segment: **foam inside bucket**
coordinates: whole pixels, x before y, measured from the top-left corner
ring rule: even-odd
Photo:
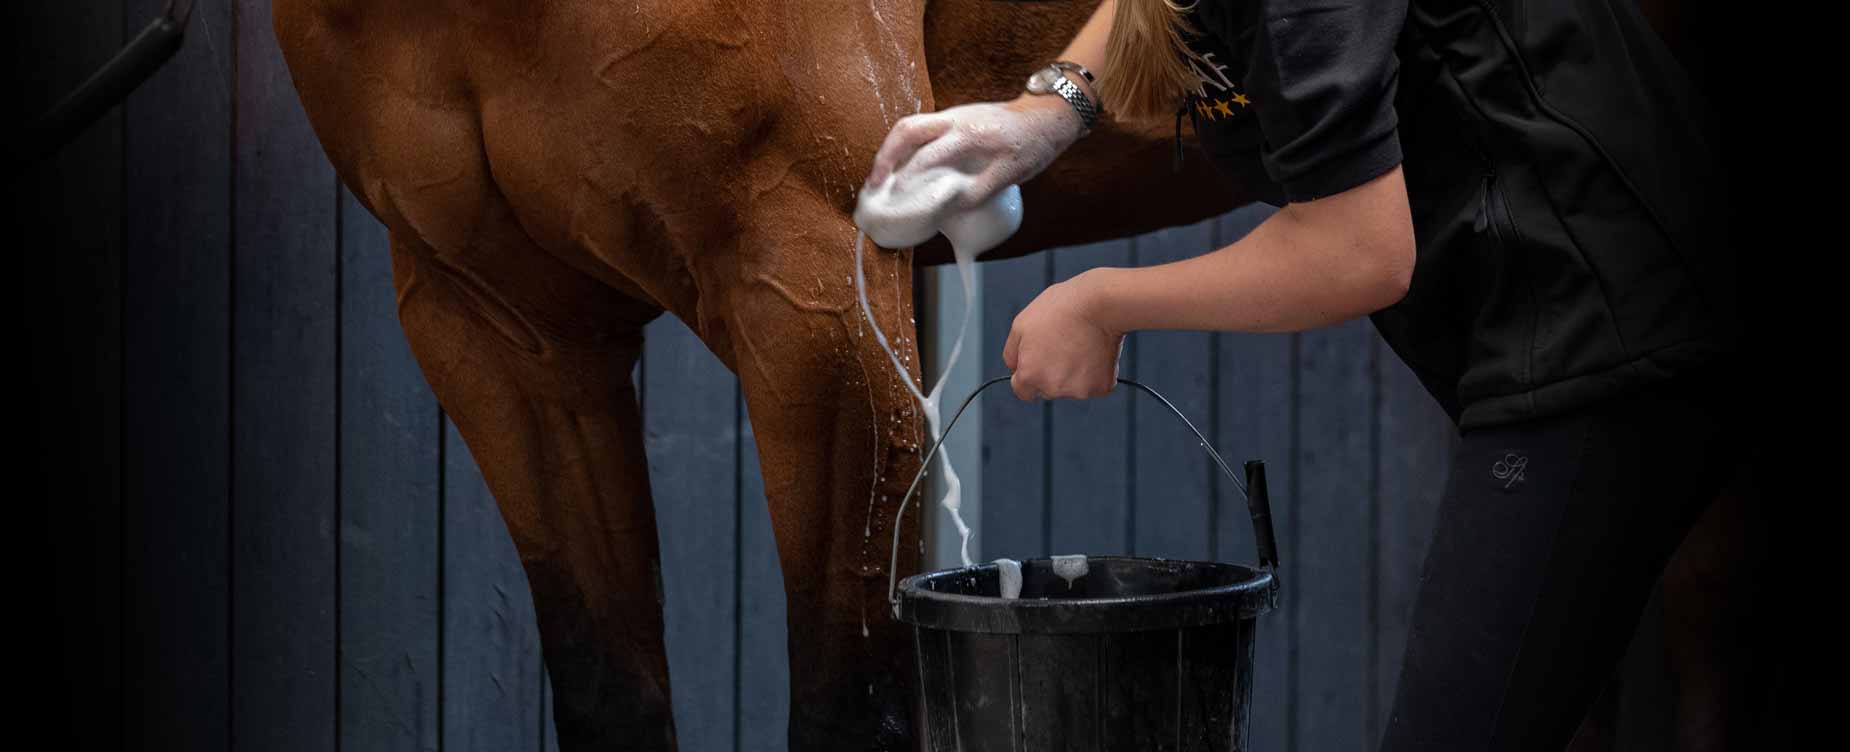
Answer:
[[[1087,557],[1086,574],[1069,581],[1058,574],[1050,558],[1023,560],[1020,598],[1001,598],[999,567],[993,563],[939,571],[907,578],[899,587],[899,618],[909,624],[935,629],[996,633],[1048,633],[1139,631],[1225,623],[1258,615],[1272,608],[1277,597],[1271,572],[1237,564],[1116,556]]]

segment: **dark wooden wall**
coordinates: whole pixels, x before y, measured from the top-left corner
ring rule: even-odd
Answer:
[[[60,714],[72,749],[229,750],[555,750],[530,595],[505,527],[465,447],[428,390],[396,325],[386,233],[338,183],[302,113],[272,34],[267,0],[199,4],[186,47],[154,79],[57,157],[9,179],[10,218],[27,248],[19,279],[38,442],[24,460],[36,499],[70,500],[36,507],[23,529],[57,538],[26,555],[51,573],[33,592],[60,614],[39,636],[57,649],[38,660],[55,690],[43,706]],[[781,748],[786,690],[781,584],[750,433],[734,381],[678,321],[654,324],[640,375],[661,520],[677,710],[686,750]],[[99,66],[160,10],[161,0],[29,5],[13,69],[44,72],[21,80],[25,111],[40,112]]]
[[[303,117],[270,30],[268,1],[202,2],[182,54],[130,100],[53,160],[9,177],[21,253],[20,297],[33,391],[21,394],[41,428],[19,471],[31,481],[24,530],[35,601],[56,612],[22,648],[54,678],[41,700],[73,749],[226,750],[544,750],[554,748],[529,595],[505,528],[463,444],[428,391],[395,324],[385,233],[337,183]],[[1126,349],[1125,372],[1160,388],[1207,428],[1231,458],[1269,461],[1289,595],[1261,629],[1255,738],[1269,750],[1369,749],[1390,700],[1409,604],[1452,438],[1448,424],[1364,322],[1295,336],[1140,333]],[[677,321],[652,324],[639,379],[663,545],[669,646],[683,750],[782,750],[785,707],[784,607],[753,440],[734,381]],[[1246,516],[1180,428],[1151,404],[1123,395],[1093,402],[1024,406],[1000,395],[984,403],[984,557],[1101,551],[1239,560],[1252,556]],[[27,4],[14,69],[44,71],[19,85],[28,111],[43,110],[155,15],[162,0]],[[1007,321],[1040,287],[1095,264],[1154,263],[1234,240],[1264,215],[1257,207],[1189,228],[990,265],[983,318],[986,371],[996,372]]]

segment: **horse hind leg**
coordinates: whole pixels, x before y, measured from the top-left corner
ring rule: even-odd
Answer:
[[[675,744],[661,610],[658,542],[632,369],[642,349],[642,323],[656,315],[652,307],[628,300],[531,247],[517,231],[492,233],[502,246],[440,254],[417,238],[394,234],[393,250],[401,323],[427,379],[482,470],[512,536],[531,586],[546,665],[550,671],[559,744],[565,752],[612,749],[674,750]]]

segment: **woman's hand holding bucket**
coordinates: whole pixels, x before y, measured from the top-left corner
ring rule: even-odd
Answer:
[[[1098,312],[1104,276],[1094,269],[1047,288],[1014,319],[1003,353],[1005,364],[1013,374],[1011,385],[1018,399],[1086,399],[1110,394],[1116,382],[1124,335],[1101,322]]]

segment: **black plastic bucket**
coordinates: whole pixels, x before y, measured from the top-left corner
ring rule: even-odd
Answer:
[[[1247,462],[1244,485],[1203,437],[1202,446],[1247,498],[1260,559],[1260,566],[1116,556],[1086,556],[1085,573],[1067,580],[1048,558],[1022,561],[1019,598],[1002,598],[1000,567],[993,563],[912,576],[897,585],[895,616],[915,627],[921,736],[926,752],[1076,752],[1246,750],[1257,617],[1277,605],[1276,557],[1262,463]],[[1119,380],[1152,395],[1175,411],[1168,401],[1142,384]]]

